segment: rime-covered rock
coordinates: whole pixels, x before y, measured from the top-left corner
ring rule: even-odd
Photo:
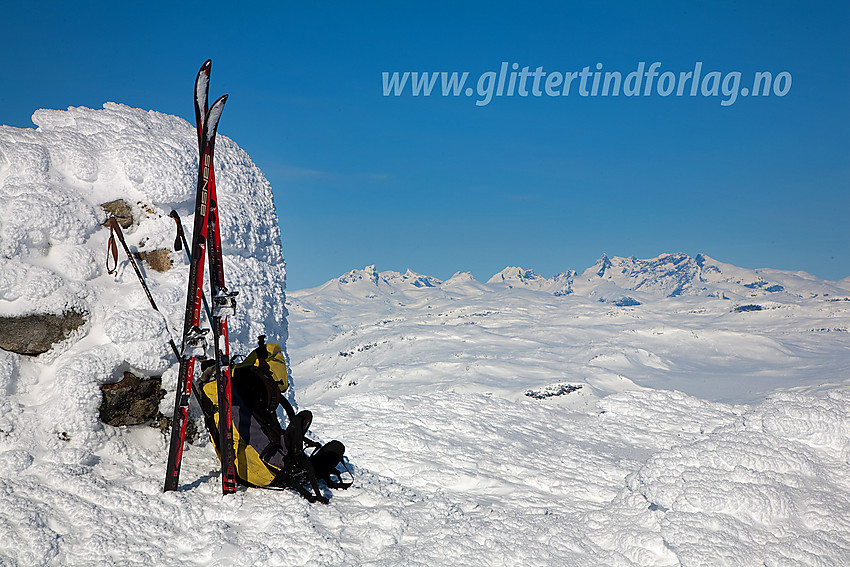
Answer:
[[[50,350],[54,345],[68,338],[72,332],[79,328],[85,323],[86,314],[72,310],[59,314],[46,313],[17,316],[0,316],[0,348],[15,353],[34,356],[42,354]]]
[[[159,405],[166,392],[161,386],[161,377],[152,377],[143,379],[130,372],[125,371],[121,380],[115,383],[101,385],[103,400],[99,409],[100,418],[103,422],[113,426],[137,425],[146,423],[155,419],[159,413]]]

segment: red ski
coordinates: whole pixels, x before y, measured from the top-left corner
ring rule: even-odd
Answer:
[[[219,387],[220,415],[218,446],[222,464],[222,488],[224,493],[234,493],[236,484],[235,465],[232,438],[232,416],[230,388],[230,367],[228,337],[228,315],[235,312],[235,293],[229,292],[225,286],[221,251],[218,208],[214,169],[214,149],[217,126],[228,95],[222,96],[209,107],[207,101],[211,64],[208,59],[199,71],[195,83],[195,112],[200,156],[187,296],[178,380],[164,491],[177,490],[190,403],[196,359],[206,357],[206,333],[210,330],[199,328],[203,298],[204,257],[209,256],[212,298],[212,315],[210,323],[213,331],[215,372]]]

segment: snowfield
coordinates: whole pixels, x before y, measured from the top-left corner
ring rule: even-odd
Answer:
[[[446,498],[460,507],[469,529],[451,526],[446,534],[456,564],[553,565],[845,565],[850,561],[850,526],[843,518],[848,510],[850,399],[847,388],[848,294],[835,285],[776,271],[747,271],[702,258],[668,255],[655,260],[603,259],[571,282],[585,293],[564,294],[557,276],[547,281],[526,270],[509,269],[481,285],[464,273],[443,282],[416,274],[357,270],[315,289],[289,292],[290,349],[301,402],[314,410],[322,434],[345,439],[353,462],[423,493]],[[604,275],[609,263],[630,264],[630,279],[653,283],[653,291],[618,287]],[[716,267],[713,284],[678,272],[698,261]],[[644,304],[619,306],[619,297],[639,295]],[[422,564],[442,564],[438,549]],[[668,272],[642,275],[666,263]],[[668,297],[671,289],[686,290]]]
[[[546,278],[522,268],[508,268],[483,283],[462,272],[445,281],[408,271],[354,270],[315,289],[284,292],[285,269],[271,187],[249,157],[232,141],[220,135],[216,156],[226,278],[240,292],[230,350],[247,354],[260,332],[285,345],[291,364],[294,401],[314,412],[313,435],[343,441],[357,482],[346,491],[332,491],[330,505],[310,504],[295,493],[241,488],[235,495],[221,496],[218,461],[207,438],[186,447],[178,492],[162,493],[168,438],[152,426],[112,427],[99,422],[100,384],[118,381],[125,370],[163,378],[162,413],[171,416],[177,368],[166,342],[181,331],[188,267],[182,252],[170,254],[170,271],[144,270],[163,317],[151,309],[122,251],[116,275],[103,269],[108,234],[100,204],[119,198],[131,203],[136,221],[125,233],[133,250],[173,249],[173,207],[191,227],[197,157],[195,128],[179,118],[109,103],[101,110],[37,111],[34,129],[0,128],[0,316],[77,310],[87,314],[86,324],[50,351],[35,357],[0,351],[0,565],[579,565],[850,565],[850,281],[826,282],[803,273],[738,268],[702,255],[667,254],[651,259],[601,257],[595,266]]]

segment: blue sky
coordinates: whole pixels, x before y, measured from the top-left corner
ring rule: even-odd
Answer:
[[[302,3],[191,3],[178,7],[163,3],[19,3],[5,7],[0,27],[0,123],[27,128],[35,108],[95,107],[109,100],[193,119],[192,81],[204,59],[213,58],[211,95],[231,94],[219,130],[247,150],[273,184],[280,217],[290,290],[314,286],[351,269],[375,263],[380,270],[408,268],[444,279],[463,269],[483,281],[507,265],[520,265],[546,276],[591,265],[602,254],[650,258],[664,252],[702,253],[740,266],[803,270],[830,280],[850,276],[850,6],[845,2],[647,2],[539,3],[525,7],[495,2],[365,3],[311,1]],[[383,96],[382,72],[468,72],[472,88],[482,73],[499,71],[502,62],[562,73],[591,69],[627,74],[655,61],[676,76],[702,62],[704,72],[741,72],[740,87],[751,86],[755,72],[789,73],[793,80],[785,96],[743,97],[724,107],[725,96],[595,96],[560,96],[495,97],[485,106],[475,106],[479,96]]]

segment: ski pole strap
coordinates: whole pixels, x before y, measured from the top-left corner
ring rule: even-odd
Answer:
[[[110,217],[108,221],[110,229],[110,234],[107,246],[107,254],[106,263],[107,273],[111,275],[117,270],[118,260],[118,254],[117,245],[115,241],[115,234],[114,225],[116,222],[114,217]],[[110,269],[110,255],[112,258],[112,266]]]
[[[109,221],[111,233],[110,239],[110,243],[114,250],[113,255],[117,266],[117,247],[114,240],[116,234],[124,250],[129,262],[137,276],[144,291],[150,303],[154,310],[159,311],[157,306],[152,296],[141,272],[124,238],[122,230],[115,217],[110,217]]]
[[[108,220],[110,231],[110,236],[108,241],[107,260],[107,271],[110,275],[116,272],[118,263],[118,252],[115,240],[116,234],[135,273],[145,293],[150,304],[155,311],[159,312],[158,308],[140,270],[133,257],[124,239],[122,229],[113,215]],[[166,322],[166,330],[169,335],[169,343],[171,348],[178,360],[180,360],[180,354],[172,338],[170,338],[170,332]],[[112,259],[113,266],[110,270],[110,255]]]

